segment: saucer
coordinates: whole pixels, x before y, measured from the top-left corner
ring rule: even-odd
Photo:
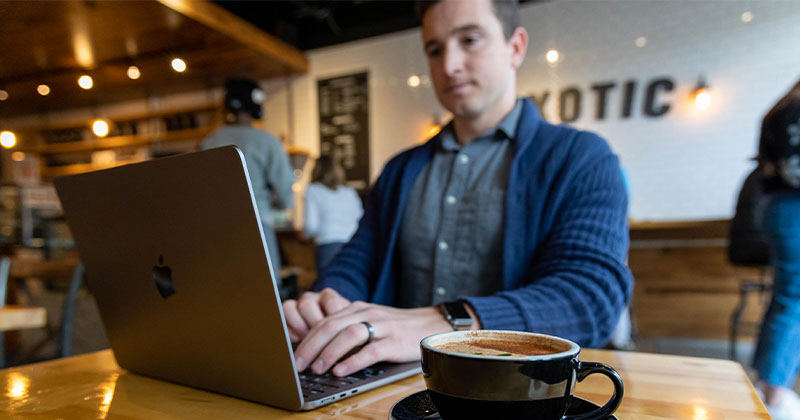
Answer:
[[[389,420],[437,420],[441,419],[436,408],[430,398],[427,390],[423,390],[405,397],[393,405],[390,411]],[[588,413],[600,407],[589,401],[574,396],[565,415],[575,415]],[[606,418],[606,420],[619,420],[613,415]]]

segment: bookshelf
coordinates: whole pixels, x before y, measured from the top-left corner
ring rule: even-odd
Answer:
[[[220,110],[217,106],[204,105],[195,107],[115,115],[103,119],[108,122],[110,132],[107,137],[98,137],[91,130],[92,120],[74,120],[20,130],[28,140],[15,150],[24,153],[27,159],[36,159],[42,181],[48,181],[58,176],[77,174],[196,150],[200,141],[212,132],[222,123]]]

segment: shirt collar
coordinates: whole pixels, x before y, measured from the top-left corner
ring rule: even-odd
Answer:
[[[482,140],[488,138],[498,140],[513,140],[515,132],[521,116],[523,105],[523,100],[518,99],[513,109],[493,128],[475,138],[474,140]],[[441,148],[447,151],[459,151],[462,147],[457,141],[454,130],[452,120],[442,131],[441,144]]]

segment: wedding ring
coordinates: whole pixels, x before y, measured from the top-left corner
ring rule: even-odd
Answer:
[[[374,329],[372,325],[368,322],[364,321],[360,322],[365,325],[367,329],[368,333],[368,338],[364,345],[370,344],[373,341],[374,337]]]

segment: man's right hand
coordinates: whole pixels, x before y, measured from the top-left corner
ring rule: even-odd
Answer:
[[[350,301],[342,296],[333,289],[327,288],[319,292],[307,292],[301,295],[298,300],[287,300],[282,303],[284,314],[292,343],[300,342],[313,327],[327,316],[335,313],[345,308],[350,305]]]

